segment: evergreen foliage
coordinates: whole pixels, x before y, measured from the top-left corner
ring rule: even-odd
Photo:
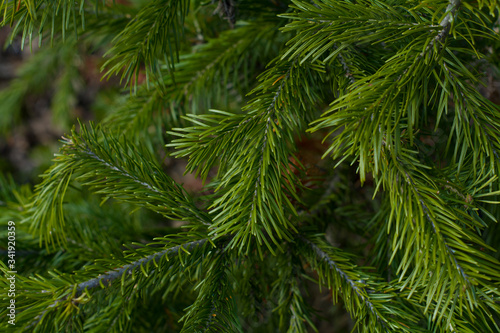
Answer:
[[[18,77],[0,95],[0,129],[5,132],[19,121],[24,96],[47,81],[54,81],[53,118],[76,126],[61,139],[61,149],[37,185],[18,185],[8,174],[0,177],[0,238],[6,242],[8,221],[16,221],[16,326],[6,323],[8,280],[1,279],[1,328],[21,332],[312,332],[337,309],[348,311],[355,332],[500,332],[499,196],[500,192],[500,108],[478,92],[488,71],[498,73],[500,48],[500,2],[495,0],[359,0],[229,0],[209,1],[167,0],[115,2],[1,0],[2,25],[12,24],[12,39],[19,35],[29,46],[36,38],[41,48],[23,67]],[[81,75],[75,66],[82,52],[104,53],[103,78],[119,75],[125,89],[109,106],[104,119],[98,123],[74,122],[69,113]],[[187,160],[186,172],[193,173],[203,181],[203,193],[192,193],[171,178],[162,159],[165,154]],[[329,311],[316,308],[312,303],[326,290],[333,303]],[[7,252],[2,250],[1,270],[8,275]]]

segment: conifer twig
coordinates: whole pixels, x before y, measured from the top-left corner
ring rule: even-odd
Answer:
[[[426,218],[430,223],[434,232],[439,239],[443,242],[449,255],[453,261],[456,266],[456,268],[469,286],[470,288],[471,283],[467,275],[464,270],[459,263],[454,253],[455,251],[451,248],[446,240],[444,235],[437,229],[435,224],[430,215],[430,211],[423,199],[421,194],[415,184],[412,177],[408,173],[406,170],[402,170],[405,174],[407,182],[412,188],[418,196],[418,200],[425,214]]]
[[[264,154],[265,149],[268,142],[268,138],[267,134],[270,126],[270,122],[274,120],[271,119],[271,114],[273,113],[276,103],[277,99],[281,93],[282,89],[289,77],[292,69],[295,64],[296,60],[293,61],[279,86],[275,93],[272,101],[266,111],[267,115],[266,126],[263,137],[264,137],[260,153],[259,168],[257,173],[255,185],[254,192],[252,200],[252,207],[250,211],[251,213],[255,208],[255,204],[258,192],[258,189],[261,184],[261,176]],[[250,213],[249,222],[252,218],[252,215]]]
[[[376,316],[377,320],[383,327],[386,332],[390,332],[386,325],[386,321],[382,318],[379,315],[375,310],[373,303],[362,294],[362,292],[369,293],[366,289],[357,285],[343,270],[339,268],[336,262],[324,251],[315,244],[301,235],[299,235],[298,238],[312,248],[313,250],[320,259],[328,263],[328,265],[338,273],[352,288],[356,294],[368,307],[372,313]]]
[[[423,57],[426,53],[430,51],[436,43],[441,43],[448,37],[451,27],[453,21],[457,10],[461,3],[461,0],[450,0],[450,1],[446,9],[446,15],[443,19],[439,24],[442,28],[442,29],[434,38],[428,45],[425,50],[425,51],[420,54],[420,57]]]
[[[125,273],[130,273],[136,268],[153,260],[160,258],[165,255],[168,255],[179,252],[182,246],[188,251],[193,249],[198,246],[204,245],[209,239],[202,239],[200,240],[191,242],[183,244],[170,248],[161,251],[140,259],[130,264],[124,266],[118,269],[106,273],[106,274],[98,276],[99,277],[78,284],[77,289],[77,294],[82,292],[86,289],[92,289],[98,287],[101,283],[102,280],[107,283],[111,282],[116,279],[121,277]]]
[[[338,57],[341,64],[345,72],[345,76],[348,77],[348,78],[352,85],[353,84],[356,82],[355,78],[353,77],[352,72],[349,67],[342,53],[343,52],[339,52]]]
[[[107,162],[100,157],[92,151],[85,142],[85,147],[82,147],[85,154],[101,163],[112,170],[120,173],[123,177],[128,178],[140,185],[146,187],[150,191],[159,195],[159,196],[163,196],[164,194],[156,188],[145,182],[140,180],[139,178],[127,172],[122,168],[113,165]],[[199,220],[199,222],[210,227],[210,223],[209,223],[197,213],[195,209],[188,210],[195,215]],[[72,140],[70,144],[73,144]]]
[[[93,289],[101,285],[108,286],[115,280],[119,278],[125,273],[131,274],[134,269],[153,260],[158,259],[166,255],[177,253],[183,248],[189,251],[195,248],[195,247],[204,245],[209,239],[201,239],[201,240],[190,242],[172,247],[150,255],[111,271],[109,271],[104,274],[92,279],[79,283],[76,287],[76,293],[71,297],[74,299],[82,295],[85,290]],[[70,297],[66,296],[57,300],[47,307],[40,315],[36,316],[27,328],[37,325],[44,315],[48,310],[55,307],[60,303],[67,300]],[[43,290],[42,293],[47,293],[50,291]]]
[[[444,27],[443,28],[441,32],[435,37],[435,40],[440,41],[441,41],[445,38],[446,38],[449,33],[456,11],[460,5],[461,4],[461,0],[450,0],[450,1],[446,9],[447,14],[444,19],[440,22],[440,26]]]
[[[488,140],[487,141],[495,157],[500,161],[500,157],[492,142],[493,140],[488,132],[485,127],[483,122],[479,120],[474,112],[470,112],[471,118],[472,116],[471,124],[472,126],[472,122],[475,122],[480,126]],[[454,81],[458,82],[457,78],[456,77],[446,64],[447,63],[443,63],[443,67],[446,69],[450,76]],[[463,104],[466,105],[467,103],[467,99],[466,99],[462,90],[459,91],[460,95],[460,99],[461,99]],[[461,116],[465,119],[467,119],[463,113],[461,107],[457,108]]]

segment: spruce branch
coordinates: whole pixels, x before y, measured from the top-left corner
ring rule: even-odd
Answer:
[[[358,298],[367,306],[371,313],[375,316],[377,320],[383,327],[386,332],[389,332],[388,328],[385,321],[379,315],[376,311],[375,307],[365,295],[368,295],[368,293],[363,287],[359,287],[357,283],[347,275],[347,273],[340,269],[335,261],[331,259],[329,255],[318,247],[318,246],[309,240],[300,235],[299,234],[299,238],[311,248],[318,257],[320,261],[326,261],[330,268],[335,270],[345,282],[349,284],[354,291]]]
[[[184,322],[181,332],[218,332],[223,331],[242,332],[241,325],[237,314],[237,310],[231,284],[229,269],[229,262],[230,256],[223,250],[214,254],[210,263],[205,279],[198,284],[197,287],[199,293],[195,302],[188,308],[186,314],[179,320]]]
[[[68,185],[75,173],[76,179],[96,193],[152,210],[170,219],[185,219],[193,223],[210,225],[211,221],[207,214],[201,211],[184,191],[181,186],[177,184],[157,166],[152,155],[145,150],[131,144],[124,138],[118,139],[108,135],[99,127],[95,128],[81,125],[80,135],[73,131],[71,138],[64,138],[64,145],[62,149],[62,154],[58,155],[53,166],[44,176],[44,180],[41,185],[37,187],[36,197],[29,210],[28,221],[31,221],[31,230],[40,232],[40,241],[44,240],[50,243],[55,236],[58,242],[65,242],[64,219],[62,210],[65,193]],[[57,233],[53,232],[54,225],[60,226]]]
[[[279,247],[280,239],[291,240],[291,233],[296,231],[294,225],[288,216],[298,216],[290,200],[301,201],[297,194],[300,186],[290,164],[290,159],[293,155],[294,135],[298,134],[314,105],[314,101],[321,92],[319,88],[319,73],[323,71],[323,66],[317,64],[300,66],[297,61],[282,62],[260,75],[260,84],[251,92],[255,96],[244,109],[248,113],[244,116],[213,110],[214,115],[191,115],[185,118],[199,126],[179,129],[167,133],[180,137],[168,145],[181,149],[173,154],[179,157],[189,157],[187,169],[202,174],[203,180],[210,169],[219,161],[217,196],[211,207],[211,212],[215,214],[212,234],[218,237],[229,234],[235,235],[230,242],[231,247],[238,247],[240,251],[249,251],[253,238],[260,244],[265,243],[274,254],[274,245]],[[269,244],[267,237],[272,240]]]
[[[229,96],[228,87],[231,86],[243,95],[253,86],[254,82],[248,80],[243,74],[257,69],[257,66],[267,63],[276,56],[278,45],[274,45],[275,39],[278,32],[275,25],[262,20],[257,20],[251,22],[239,24],[232,30],[223,32],[217,39],[210,39],[208,43],[197,46],[194,53],[182,54],[175,73],[175,81],[169,76],[164,77],[166,84],[172,88],[166,90],[166,94],[170,95],[176,103],[189,105],[191,113],[204,112],[215,104],[220,103]],[[240,59],[243,55],[248,57],[245,62]],[[213,87],[207,93],[206,89],[207,85]]]
[[[77,38],[79,26],[84,26],[84,18],[86,11],[87,4],[85,0],[78,1],[64,0],[51,1],[47,0],[42,0],[35,3],[34,1],[23,1],[21,6],[21,1],[2,0],[0,3],[0,9],[3,13],[3,18],[0,22],[1,27],[9,23],[14,26],[11,35],[12,40],[22,30],[22,38],[23,42],[20,47],[24,47],[24,40],[28,40],[31,48],[31,43],[34,38],[33,34],[38,31],[39,43],[40,45],[42,42],[44,30],[50,30],[50,39],[54,40],[56,31],[60,29],[63,42],[66,38],[67,31],[72,29]],[[103,3],[96,2],[94,5],[95,10],[104,7]]]
[[[162,117],[170,116],[171,122],[174,123],[174,119],[178,116],[175,108],[168,108],[168,99],[162,93],[160,89],[148,89],[145,84],[138,87],[136,95],[129,95],[123,102],[118,105],[116,109],[102,121],[109,128],[115,130],[119,133],[140,134],[152,124],[161,124]]]
[[[451,248],[446,239],[442,234],[437,226],[435,221],[431,216],[431,212],[423,197],[416,186],[413,179],[406,170],[403,170],[404,175],[406,178],[406,180],[415,194],[427,220],[430,224],[434,233],[438,238],[438,242],[442,242],[446,250],[448,256],[450,257],[454,264],[454,267],[458,270],[460,277],[464,280],[466,284],[468,289],[472,288],[472,284],[464,270],[459,263],[455,255],[455,250],[451,249]]]
[[[500,166],[500,157],[498,152],[500,148],[500,141],[491,134],[499,130],[500,126],[500,118],[498,115],[499,107],[486,100],[474,89],[469,85],[463,86],[460,82],[455,69],[451,68],[445,63],[443,63],[444,71],[445,76],[448,78],[447,83],[454,90],[453,100],[455,104],[456,116],[461,118],[462,131],[454,124],[454,129],[457,134],[457,141],[462,142],[462,151],[472,145],[473,140],[477,138],[489,145],[480,145],[478,150],[490,158],[490,170],[497,170]],[[463,159],[459,158],[457,168],[459,172],[462,169]],[[459,150],[458,146],[455,149],[455,156]],[[487,160],[487,158],[481,156],[480,160]],[[459,61],[455,57],[454,61]],[[496,163],[494,157],[496,158]]]
[[[147,88],[151,83],[144,83],[138,87],[136,94],[127,98],[104,122],[111,128],[118,128],[123,132],[141,133],[152,124],[164,123],[169,129],[181,125],[180,118],[188,110],[192,113],[204,113],[214,105],[225,105],[229,94],[235,94],[230,90],[235,90],[243,95],[255,82],[246,78],[239,80],[246,73],[255,71],[260,64],[266,63],[276,56],[275,36],[278,32],[275,26],[266,21],[258,20],[236,26],[233,30],[222,32],[217,39],[211,39],[206,43],[197,46],[194,52],[180,54],[179,62],[175,66],[175,75],[170,74],[168,65],[163,63],[159,64],[162,75],[162,84],[157,84],[154,89]],[[241,60],[244,55],[250,59],[245,61]],[[234,89],[227,89],[230,85]],[[207,85],[212,88],[207,90]]]
[[[390,332],[396,329],[402,332],[416,332],[421,331],[415,323],[416,319],[401,303],[397,304],[397,296],[390,287],[364,272],[355,270],[355,265],[351,263],[348,255],[334,249],[322,239],[316,235],[308,235],[300,234],[296,239],[301,243],[305,244],[312,256],[300,251],[300,247],[296,250],[312,265],[312,269],[316,270],[320,278],[320,285],[325,281],[336,299],[340,292],[348,310],[358,321],[357,325],[364,327],[376,328],[386,332]],[[358,301],[353,300],[349,295],[353,294]],[[357,304],[363,304],[361,309]],[[365,320],[369,321],[365,323],[361,323]]]
[[[276,102],[281,93],[282,88],[289,78],[290,72],[292,65],[289,70],[285,73],[283,78],[274,95],[272,101],[266,111],[264,118],[268,117],[265,121],[265,128],[263,134],[263,138],[262,145],[260,153],[260,159],[258,163],[258,170],[255,179],[255,185],[253,193],[252,201],[252,205],[250,211],[253,212],[255,208],[255,204],[258,198],[258,190],[261,185],[261,176],[263,165],[264,158],[264,154],[268,141],[268,132],[272,121],[276,121],[272,119],[273,114],[272,114],[275,110]],[[252,215],[249,215],[248,224],[252,223]]]
[[[438,34],[436,33],[443,28],[439,25],[432,25],[422,18],[414,15],[408,16],[402,8],[394,7],[388,4],[375,4],[368,2],[353,3],[344,1],[334,2],[315,1],[312,3],[305,1],[294,0],[292,7],[296,11],[279,16],[293,20],[282,29],[282,31],[296,31],[297,35],[288,42],[289,48],[283,56],[292,59],[298,56],[303,61],[321,59],[325,62],[335,59],[342,50],[350,46],[370,47],[367,45],[385,43],[386,48],[391,43],[398,43],[401,39],[420,34],[424,31]]]
[[[280,314],[280,330],[282,331],[303,333],[307,332],[307,326],[312,328],[316,333],[318,331],[313,322],[312,316],[313,310],[304,297],[305,296],[303,278],[306,276],[299,264],[301,259],[288,247],[286,258],[279,258],[276,264],[277,268],[281,273],[278,278],[274,281],[272,293],[277,295],[277,306],[272,310]]]
[[[435,1],[217,0],[222,18],[214,17],[215,1],[161,0],[94,4],[81,0],[0,1],[5,18],[25,46],[27,39],[52,40],[61,46],[38,52],[9,88],[1,93],[0,128],[7,129],[31,112],[20,112],[23,101],[34,88],[55,80],[54,117],[68,112],[76,92],[71,83],[87,69],[87,56],[106,55],[105,78],[117,73],[125,84],[138,89],[131,95],[99,91],[105,126],[84,125],[62,138],[62,147],[32,195],[29,186],[20,187],[0,175],[0,238],[13,238],[11,228],[15,223],[18,248],[16,286],[16,331],[127,332],[138,330],[197,332],[286,331],[307,332],[321,319],[307,303],[317,302],[321,291],[312,290],[308,281],[328,287],[334,302],[343,302],[334,311],[345,308],[358,332],[499,332],[500,304],[498,246],[500,143],[500,109],[480,94],[481,71],[493,68],[497,59],[498,1],[439,0]],[[165,172],[157,153],[166,137],[175,157],[187,159],[187,170],[203,180],[202,196],[192,196]],[[321,163],[324,184],[308,182],[319,155],[331,156],[334,161]],[[331,246],[325,236],[341,240],[342,248]],[[9,281],[1,279],[0,289],[9,290]],[[0,251],[12,263],[11,244],[8,251]],[[0,317],[12,311],[1,305]],[[8,273],[8,265],[2,260],[1,272]],[[319,143],[321,137],[329,141],[326,147]],[[68,37],[72,28],[79,39]],[[337,315],[325,319],[337,323]],[[0,330],[11,325],[1,321]]]
[[[456,12],[460,6],[461,2],[461,0],[450,0],[445,12],[447,13],[446,15],[440,23],[440,24],[443,28],[441,32],[434,38],[438,42],[443,42],[443,41],[448,35],[450,31],[452,24],[454,21],[456,14]]]
[[[201,239],[201,240],[189,242],[184,244],[175,246],[153,254],[135,261],[132,263],[110,272],[107,272],[95,278],[78,284],[76,289],[77,291],[77,295],[81,294],[84,290],[90,290],[102,285],[109,285],[115,280],[119,278],[124,274],[131,274],[132,271],[137,268],[141,265],[144,265],[153,260],[156,260],[166,255],[172,255],[178,253],[181,249],[185,250],[190,251],[197,246],[202,246],[209,240],[205,239]]]
[[[37,325],[43,318],[46,313],[59,306],[59,304],[67,302],[76,303],[80,303],[81,296],[98,287],[104,287],[109,286],[116,280],[122,278],[123,275],[130,274],[138,268],[143,267],[150,262],[159,260],[170,255],[178,255],[181,251],[191,251],[198,246],[202,246],[209,241],[206,239],[201,239],[172,247],[149,255],[133,262],[111,271],[106,272],[103,274],[89,280],[81,282],[76,285],[67,287],[69,290],[73,290],[71,294],[58,299],[46,307],[48,308],[37,316],[28,324],[27,329]],[[41,293],[46,294],[50,293],[50,290],[42,290]]]
[[[126,85],[132,83],[136,87],[141,69],[144,63],[147,76],[161,78],[160,59],[165,61],[170,71],[173,71],[181,46],[184,20],[189,11],[190,1],[184,0],[156,0],[143,7],[121,33],[114,38],[114,46],[105,54],[111,56],[103,66],[103,69],[107,68],[106,77],[122,72],[120,80],[125,80]],[[161,86],[162,80],[156,80]]]
[[[427,46],[425,50],[421,53],[419,57],[423,57],[434,49],[434,45],[444,45],[447,38],[451,30],[452,25],[455,21],[456,13],[459,8],[461,4],[461,0],[449,0],[449,3],[445,11],[446,14],[439,24],[443,28],[433,39]]]
[[[399,263],[398,273],[401,281],[405,279],[402,289],[408,285],[412,288],[416,288],[424,279],[428,281],[426,292],[428,296],[424,313],[430,308],[431,302],[435,302],[435,309],[433,315],[433,320],[438,316],[440,320],[446,313],[452,299],[452,295],[456,295],[453,307],[460,309],[465,306],[471,311],[478,306],[479,301],[476,295],[476,289],[487,280],[495,280],[500,278],[500,274],[489,268],[498,265],[494,258],[476,249],[487,246],[476,233],[477,228],[484,228],[481,222],[475,220],[470,216],[462,213],[436,196],[436,185],[421,172],[415,168],[416,163],[408,161],[402,162],[404,154],[395,163],[395,174],[390,174],[381,178],[378,182],[384,182],[384,187],[391,189],[388,201],[391,208],[388,231],[394,232],[393,251],[400,249],[404,251],[404,256]],[[433,254],[439,260],[429,261],[430,256],[424,253],[432,250],[439,249],[438,254]],[[422,275],[427,266],[434,272],[427,277]],[[401,199],[412,203],[401,208]],[[399,183],[398,179],[402,180],[408,184],[407,189]],[[418,230],[421,236],[416,237],[412,234],[412,230]],[[397,212],[404,212],[405,218],[401,217]],[[407,229],[405,225],[411,223],[411,229]],[[407,270],[411,271],[409,276],[405,278]],[[476,264],[479,260],[482,264],[481,268]],[[434,236],[427,235],[431,229]],[[412,211],[413,207],[420,207],[416,211]],[[391,262],[397,253],[393,252]],[[430,225],[429,229],[425,228],[425,224]],[[406,249],[401,248],[405,243]],[[443,298],[446,293],[447,297]]]
[[[340,52],[338,55],[339,60],[345,72],[345,76],[348,77],[348,78],[352,85],[353,84],[356,82],[355,78],[354,78],[351,70],[344,57],[342,53]]]

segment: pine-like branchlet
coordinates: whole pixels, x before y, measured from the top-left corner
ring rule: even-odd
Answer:
[[[60,152],[36,186],[18,186],[9,176],[0,176],[0,225],[18,219],[18,262],[16,331],[57,332],[277,332],[309,332],[330,319],[335,303],[347,311],[355,332],[500,332],[500,273],[498,228],[500,184],[500,107],[479,93],[487,67],[498,74],[498,38],[500,2],[492,0],[374,1],[309,0],[237,1],[159,0],[110,3],[58,0],[33,3],[2,0],[3,25],[13,23],[12,35],[31,40],[38,36],[42,49],[24,65],[21,73],[0,96],[6,97],[0,108],[0,129],[6,129],[19,120],[23,98],[42,82],[56,78],[53,112],[66,123],[73,121],[68,113],[81,75],[75,67],[82,53],[98,50],[104,55],[103,76],[119,75],[128,91],[116,97],[100,124],[75,122],[78,127],[62,138]],[[162,162],[163,153],[187,160],[186,172],[194,172],[203,184],[203,195],[188,191],[171,177]],[[316,307],[322,288],[327,288],[331,308]],[[6,279],[1,279],[0,288],[8,289]],[[5,317],[7,307],[0,306],[0,316]],[[2,262],[0,268],[7,274],[9,268]],[[13,329],[2,320],[0,327]]]

